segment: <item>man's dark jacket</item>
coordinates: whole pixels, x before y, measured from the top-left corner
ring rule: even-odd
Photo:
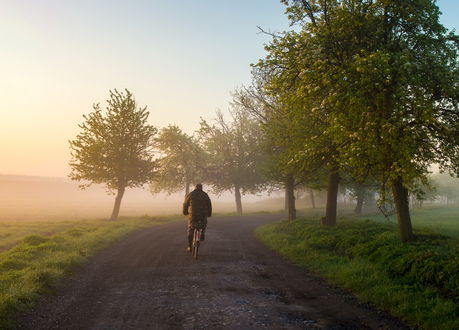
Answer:
[[[207,193],[200,189],[195,189],[186,196],[183,206],[183,214],[188,216],[189,220],[194,221],[203,221],[207,220],[207,217],[211,217],[212,213],[212,208],[211,201]]]

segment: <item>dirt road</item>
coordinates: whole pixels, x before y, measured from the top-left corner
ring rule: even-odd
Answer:
[[[185,235],[185,222],[166,224],[134,233],[94,257],[71,277],[67,279],[55,295],[46,297],[37,307],[20,320],[18,329],[260,329],[402,329],[404,325],[360,303],[350,295],[328,285],[322,280],[297,267],[290,264],[266,248],[254,238],[253,231],[256,227],[279,219],[280,215],[257,215],[255,216],[210,218],[206,240],[201,247],[199,260],[194,260],[186,250]]]

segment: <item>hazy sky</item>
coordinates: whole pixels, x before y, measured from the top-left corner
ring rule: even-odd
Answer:
[[[199,117],[211,119],[217,109],[226,109],[230,98],[230,92],[238,86],[250,83],[250,64],[264,56],[263,44],[270,40],[267,36],[259,33],[257,25],[271,31],[279,31],[289,29],[283,5],[277,0],[76,0],[0,0],[0,174],[15,174],[65,176],[69,173],[68,164],[69,156],[68,141],[77,135],[83,114],[91,112],[93,103],[101,102],[103,106],[110,89],[131,89],[139,105],[149,107],[151,123],[159,127],[176,124],[189,134],[198,127]],[[458,28],[459,0],[439,0],[438,4],[443,12],[442,23],[449,28]]]

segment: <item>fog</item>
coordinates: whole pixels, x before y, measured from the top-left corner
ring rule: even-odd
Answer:
[[[72,220],[102,218],[108,218],[112,210],[115,196],[107,194],[106,189],[101,185],[92,186],[83,190],[79,188],[78,183],[62,177],[43,177],[8,175],[0,175],[0,220]],[[120,216],[165,215],[180,214],[184,195],[183,192],[171,195],[161,194],[152,195],[148,189],[134,188],[136,189],[127,189],[121,204]],[[243,196],[243,210],[249,212],[264,210],[271,211],[282,209],[283,205],[282,193],[274,193],[270,196],[265,194],[260,196],[249,195]],[[235,212],[234,197],[228,193],[218,196],[209,191],[205,185],[203,189],[208,192],[212,200],[215,213]]]
[[[46,177],[11,175],[0,175],[0,221],[5,220],[73,220],[109,218],[112,210],[115,196],[108,194],[103,185],[94,185],[83,190],[79,188],[79,184],[64,177]],[[134,188],[136,189],[127,189],[121,204],[120,216],[137,216],[180,215],[184,193],[177,193],[172,195],[162,194],[152,195],[148,189]],[[457,203],[459,199],[459,179],[453,178],[446,174],[438,175],[431,177],[435,188],[433,192],[428,192],[426,198],[428,203],[443,204]],[[244,212],[269,211],[277,211],[284,208],[284,191],[269,194],[251,195],[244,195],[242,199]],[[209,186],[204,186],[204,190],[208,192],[212,200],[214,213],[222,213],[235,212],[234,196],[228,192],[219,196],[213,193]],[[297,209],[310,207],[309,194],[304,192],[297,192]],[[326,192],[315,191],[316,206],[323,206],[326,198]],[[349,206],[356,202],[346,194],[339,196],[339,204]],[[375,211],[376,209],[364,205],[367,211]]]

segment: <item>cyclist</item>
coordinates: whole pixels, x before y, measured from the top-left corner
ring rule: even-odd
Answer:
[[[205,231],[207,224],[207,218],[212,216],[212,208],[211,201],[207,193],[202,190],[202,183],[197,183],[195,189],[186,196],[183,205],[183,214],[188,216],[188,251],[191,251],[191,247],[193,239],[193,233],[195,228],[202,229],[201,241],[203,241],[205,237]]]

